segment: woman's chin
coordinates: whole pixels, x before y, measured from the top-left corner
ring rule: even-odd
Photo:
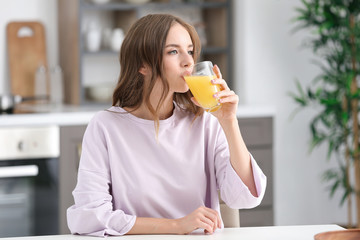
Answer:
[[[176,91],[174,92],[179,93],[185,93],[189,91],[189,88],[185,88],[183,89],[179,89]]]

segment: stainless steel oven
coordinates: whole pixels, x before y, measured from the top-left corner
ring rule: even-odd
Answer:
[[[60,147],[59,140],[59,126],[32,126],[30,127],[12,127],[0,128],[0,237],[5,237],[58,234],[59,217],[58,170],[59,151]]]

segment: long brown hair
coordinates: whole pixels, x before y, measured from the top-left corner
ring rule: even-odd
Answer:
[[[113,106],[126,107],[132,108],[135,110],[139,108],[144,101],[154,118],[156,131],[157,133],[159,126],[159,118],[158,113],[161,105],[164,101],[169,91],[169,85],[163,74],[163,55],[166,39],[170,28],[176,23],[181,24],[188,32],[192,41],[194,54],[193,56],[195,63],[200,54],[201,46],[198,35],[193,27],[179,18],[168,14],[151,14],[141,18],[134,23],[126,35],[122,44],[120,52],[120,75],[113,94]],[[190,91],[183,93],[175,93],[173,100],[182,108],[193,113],[197,116],[202,114],[203,110],[192,103]],[[159,102],[155,110],[150,103],[150,94],[154,87],[156,81],[159,76],[164,89]],[[149,85],[144,85],[144,76],[138,71],[145,65],[151,69],[152,75]]]

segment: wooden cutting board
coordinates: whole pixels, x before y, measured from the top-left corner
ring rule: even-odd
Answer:
[[[10,22],[7,26],[7,46],[10,72],[11,86],[12,95],[19,95],[23,97],[35,97],[35,74],[38,67],[42,65],[47,68],[47,64],[46,43],[44,26],[39,22]]]
[[[359,240],[360,238],[360,229],[347,229],[349,230],[344,230],[330,231],[317,234],[314,237],[315,240]]]

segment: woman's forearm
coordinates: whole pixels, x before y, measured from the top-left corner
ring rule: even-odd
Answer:
[[[151,218],[137,217],[134,225],[130,231],[126,234],[179,234],[178,228],[176,223],[175,220],[171,219],[157,218]]]
[[[258,196],[254,179],[253,174],[250,157],[248,150],[241,135],[241,133],[238,124],[238,120],[235,118],[231,119],[227,119],[220,122],[226,136],[228,143],[229,147],[230,157],[231,164],[235,171],[244,183],[249,189],[253,196],[257,197]]]
[[[134,225],[130,231],[126,234],[187,234],[197,229],[201,228],[207,233],[213,233],[217,228],[221,228],[221,219],[219,213],[215,210],[208,208],[204,206],[201,206],[188,215],[181,218],[175,219],[153,218],[137,217]]]

